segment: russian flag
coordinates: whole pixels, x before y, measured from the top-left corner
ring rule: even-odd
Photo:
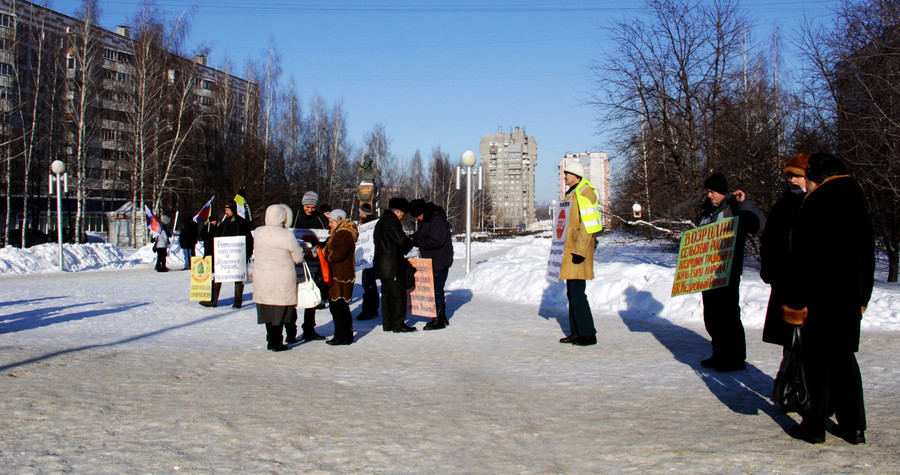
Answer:
[[[146,204],[144,208],[147,225],[153,237],[157,236],[161,229],[161,225],[158,219]]]
[[[204,221],[208,219],[210,215],[212,206],[215,196],[213,196],[202,208],[193,218],[193,222],[200,222]]]

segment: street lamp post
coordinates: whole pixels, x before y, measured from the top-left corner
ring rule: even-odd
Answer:
[[[57,223],[58,245],[58,263],[60,271],[64,271],[63,256],[63,242],[62,219],[62,195],[61,186],[67,194],[68,190],[66,168],[66,164],[60,160],[54,160],[51,164],[50,168],[52,173],[49,177],[49,194],[52,196],[54,192],[54,182],[55,184],[55,191],[57,199]]]
[[[642,215],[642,208],[640,204],[638,203],[634,203],[632,207],[633,212],[633,216],[636,218],[640,218]]]
[[[471,269],[471,222],[473,191],[472,176],[473,172],[472,168],[475,164],[477,159],[473,151],[465,151],[462,156],[462,164],[466,167],[466,171],[461,171],[460,167],[457,167],[457,172],[456,189],[460,189],[460,173],[466,173],[466,273],[468,274]],[[479,172],[479,190],[481,187],[481,175]]]

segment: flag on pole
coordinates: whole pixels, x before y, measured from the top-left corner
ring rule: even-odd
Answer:
[[[208,219],[210,215],[212,206],[215,196],[213,196],[202,208],[193,218],[193,222],[200,222],[204,221]]]
[[[151,233],[151,237],[156,237],[159,233],[162,228],[160,223],[158,219],[150,209],[149,207],[145,205],[144,208],[146,222],[149,229]]]
[[[243,218],[246,219],[252,223],[252,216],[249,203],[245,197],[245,190],[242,186],[234,198],[234,200],[238,208],[239,209],[235,210],[238,215]]]

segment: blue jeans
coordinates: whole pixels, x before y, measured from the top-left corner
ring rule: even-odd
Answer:
[[[191,266],[191,259],[194,255],[194,251],[193,247],[188,249],[182,249],[183,253],[184,261],[184,268],[188,270]]]

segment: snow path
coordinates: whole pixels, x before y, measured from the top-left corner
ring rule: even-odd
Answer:
[[[321,342],[303,343],[284,353],[268,353],[252,302],[238,311],[230,307],[233,286],[224,284],[219,308],[209,310],[187,300],[187,272],[140,270],[29,275],[0,279],[0,473],[74,472],[79,473],[301,473],[591,473],[611,471],[650,472],[900,472],[900,342],[895,332],[864,330],[859,357],[866,389],[869,444],[854,447],[829,434],[826,444],[814,446],[791,439],[784,431],[798,418],[780,413],[767,398],[781,356],[779,348],[760,342],[760,329],[747,329],[749,370],[724,375],[699,367],[699,360],[709,355],[709,344],[701,323],[680,323],[636,313],[595,313],[599,345],[581,348],[557,343],[567,325],[566,307],[546,299],[539,305],[497,299],[489,289],[473,292],[454,285],[448,295],[451,325],[444,330],[409,334],[383,333],[379,320],[354,322],[358,342],[348,347],[331,347]],[[320,334],[332,334],[328,310],[317,312]],[[457,258],[448,281],[463,282],[464,263]]]

